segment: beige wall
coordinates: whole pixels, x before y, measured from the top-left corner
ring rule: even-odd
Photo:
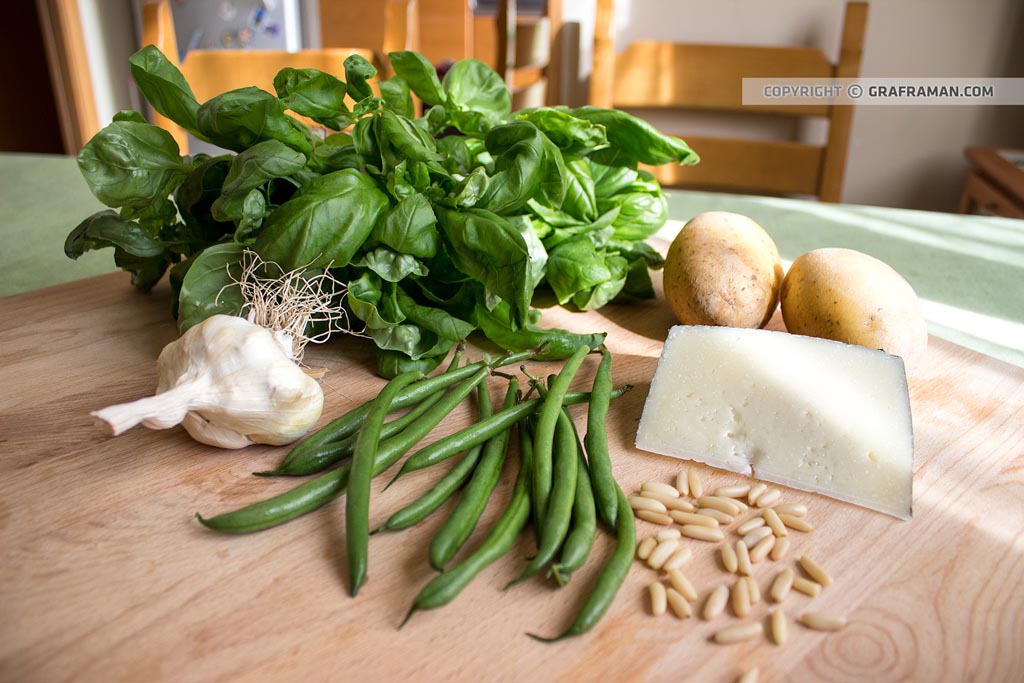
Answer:
[[[961,150],[968,145],[1024,146],[1024,107],[861,107],[855,112],[844,196],[845,202],[937,210],[955,210],[966,168]],[[863,76],[972,77],[1024,76],[1024,3],[1019,0],[872,0],[870,10],[862,72]],[[796,44],[818,47],[835,58],[844,3],[839,0],[617,0],[616,35],[619,46],[640,38],[701,42],[765,44]],[[589,72],[593,19],[593,0],[566,0],[566,19],[580,23],[580,72],[573,98],[585,97],[585,80]]]

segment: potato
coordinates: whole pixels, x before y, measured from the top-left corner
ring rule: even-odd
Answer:
[[[771,237],[754,220],[740,214],[725,212],[705,212],[691,219],[682,229],[670,246],[664,266],[664,290],[666,299],[680,323],[688,324],[759,328],[767,324],[776,309],[783,273],[779,252]]]
[[[882,350],[902,357],[908,369],[921,357],[927,345],[928,333],[918,297],[909,283],[889,265],[869,255],[851,249],[825,248],[802,254],[791,266],[782,285],[781,298],[782,313],[787,330],[792,333],[823,338]]]

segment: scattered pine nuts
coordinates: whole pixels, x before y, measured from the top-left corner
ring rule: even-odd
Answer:
[[[703,495],[703,485],[697,472],[692,469],[687,469],[687,479],[689,492],[692,497],[699,497]]]
[[[640,495],[631,495],[628,500],[632,509],[636,511],[644,510],[661,513],[667,513],[667,507],[660,501]]]
[[[816,597],[820,592],[822,588],[821,584],[815,582],[801,577],[796,577],[792,583],[792,588],[811,597]]]
[[[727,586],[723,584],[715,588],[706,600],[702,614],[704,621],[709,621],[723,612],[728,601],[729,597],[729,590]]]
[[[779,572],[772,584],[769,593],[773,601],[780,604],[785,598],[793,586],[794,582],[794,571],[787,567]]]
[[[711,508],[698,508],[697,513],[714,518],[720,523],[724,525],[729,525],[734,521],[734,517],[717,509]]]
[[[677,539],[681,538],[681,534],[678,529],[671,528],[659,531],[656,535],[656,538],[659,542],[670,539]]]
[[[737,558],[737,570],[740,575],[749,576],[752,572],[751,562],[748,549],[741,539],[736,541],[734,547]]]
[[[770,489],[760,495],[757,499],[756,506],[759,508],[768,508],[775,504],[781,499],[782,493],[779,489]]]
[[[697,497],[696,502],[698,507],[715,509],[729,515],[734,516],[740,513],[741,509],[733,499],[716,496],[705,496]]]
[[[775,511],[780,514],[788,514],[797,517],[804,517],[807,513],[807,507],[803,504],[790,503],[788,504],[781,504],[774,507]]]
[[[682,535],[697,540],[701,540],[711,542],[719,542],[724,540],[724,533],[719,529],[696,525],[688,524],[681,527]]]
[[[761,623],[756,621],[748,621],[726,627],[720,630],[714,634],[713,638],[716,643],[723,644],[731,644],[741,642],[755,638],[759,636],[763,633],[763,627]]]
[[[721,556],[723,565],[726,570],[731,573],[736,573],[738,566],[738,559],[734,547],[729,543],[723,543],[721,546]]]
[[[692,616],[692,609],[689,603],[680,593],[673,588],[668,588],[666,591],[667,604],[677,618],[682,619],[688,618]]]
[[[680,544],[680,539],[666,539],[658,544],[647,560],[648,566],[657,571],[661,569],[666,562],[678,548]]]
[[[749,494],[750,489],[749,485],[744,484],[740,485],[722,486],[715,489],[714,494],[716,497],[741,498]]]
[[[749,532],[742,537],[742,542],[746,545],[749,550],[765,538],[773,535],[771,529],[766,526],[760,526]]]
[[[670,517],[676,522],[682,525],[693,525],[710,527],[714,528],[719,526],[719,521],[711,516],[696,513],[673,510],[669,512]]]
[[[813,526],[804,519],[784,513],[778,513],[778,515],[783,524],[791,529],[803,532],[808,532],[813,530]]]
[[[731,600],[733,612],[737,617],[744,618],[748,616],[750,612],[751,606],[748,583],[745,578],[741,577],[734,584],[731,593]]]
[[[645,561],[648,559],[655,548],[657,544],[657,540],[653,537],[646,537],[638,544],[637,551],[637,556],[640,560]]]
[[[777,607],[770,611],[770,623],[771,635],[773,642],[777,645],[783,645],[787,639],[787,622],[784,614],[780,608]]]
[[[810,578],[824,587],[829,587],[832,583],[832,579],[828,572],[819,564],[807,555],[803,555],[799,560],[800,565]]]
[[[820,631],[834,631],[843,628],[846,624],[846,618],[843,616],[835,615],[819,612],[807,612],[802,614],[800,619],[803,624],[809,628]]]
[[[666,514],[647,510],[639,510],[634,514],[638,518],[653,523],[665,526],[668,526],[672,524],[672,518]]]
[[[736,531],[739,535],[743,536],[757,528],[765,525],[766,521],[763,517],[759,516],[757,517],[753,517],[737,527]]]
[[[695,601],[698,595],[692,584],[680,570],[676,569],[668,572],[668,578],[671,585],[676,590],[688,601]]]
[[[659,482],[651,481],[646,481],[641,486],[641,494],[645,496],[648,492],[677,499],[680,495],[677,489],[673,486]]]
[[[762,516],[767,525],[771,529],[775,536],[780,537],[786,536],[788,533],[785,526],[774,509],[770,508],[767,508],[763,511]]]
[[[783,559],[789,551],[790,541],[788,537],[782,537],[777,540],[771,551],[770,556],[773,561],[779,561]]]
[[[745,577],[748,584],[748,591],[750,598],[751,605],[756,605],[760,603],[761,599],[761,592],[758,584],[755,578],[751,576]]]
[[[679,471],[676,477],[676,482],[675,486],[680,496],[688,496],[690,492],[689,490],[688,477],[688,470],[684,469]]]
[[[757,482],[751,486],[748,496],[748,503],[751,505],[755,505],[758,498],[761,495],[767,490],[768,486],[762,482]]]
[[[749,552],[749,558],[752,563],[758,563],[766,559],[776,543],[776,537],[770,534],[754,545]]]
[[[745,672],[737,679],[737,683],[758,683],[759,679],[759,671],[758,667],[753,667]]]
[[[648,587],[650,599],[651,612],[655,616],[660,616],[665,613],[667,605],[667,598],[665,586],[659,581],[651,583]]]
[[[652,491],[645,491],[642,495],[646,498],[659,502],[666,507],[668,511],[675,510],[680,510],[690,512],[695,511],[695,506],[688,501],[680,497],[671,497]]]
[[[662,569],[666,570],[677,570],[689,561],[692,555],[691,550],[687,547],[679,547],[669,558],[664,564]]]

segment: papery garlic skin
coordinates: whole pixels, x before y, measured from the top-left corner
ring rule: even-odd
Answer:
[[[158,384],[155,396],[107,408],[93,414],[108,425],[114,436],[140,423],[152,429],[164,429],[181,424],[196,441],[224,448],[239,448],[255,443],[282,445],[293,442],[310,430],[320,417],[323,406],[323,392],[318,382],[308,375],[290,359],[290,340],[241,318],[224,315],[214,315],[186,331],[184,335],[164,348],[158,359]]]

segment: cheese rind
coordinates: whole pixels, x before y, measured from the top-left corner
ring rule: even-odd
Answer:
[[[649,393],[637,433],[636,446],[640,449],[693,460],[796,488],[816,492],[906,519],[911,517],[913,462],[913,433],[908,388],[902,359],[882,352],[832,341],[764,330],[678,325],[670,330]]]

